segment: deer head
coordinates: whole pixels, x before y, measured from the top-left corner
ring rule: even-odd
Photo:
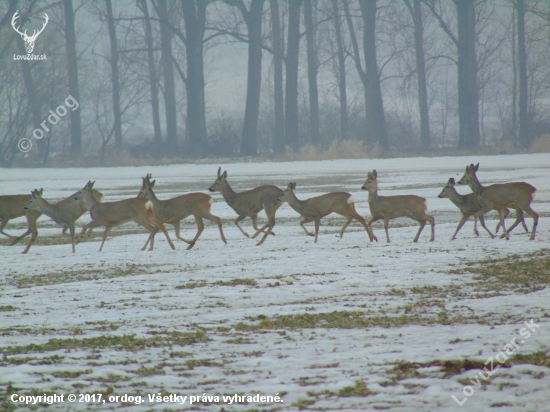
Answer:
[[[39,30],[34,30],[32,35],[30,36],[27,35],[27,31],[21,32],[18,26],[16,28],[16,20],[20,17],[17,10],[12,19],[11,24],[14,29],[17,33],[21,35],[26,44],[26,50],[28,54],[32,53],[34,48],[35,42],[38,36],[45,28],[49,20],[48,14],[44,13],[44,22],[42,28]]]

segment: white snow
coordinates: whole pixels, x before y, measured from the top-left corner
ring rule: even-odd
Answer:
[[[322,220],[318,243],[303,233],[298,215],[286,203],[277,211],[278,224],[262,246],[243,236],[233,222],[236,215],[219,194],[207,191],[215,180],[218,165],[192,165],[74,169],[0,169],[0,194],[20,194],[43,186],[45,199],[58,200],[82,188],[88,180],[96,180],[94,188],[105,193],[105,202],[136,196],[146,173],[152,173],[158,198],[165,199],[195,190],[213,195],[212,213],[221,217],[228,245],[224,247],[215,224],[205,221],[205,230],[193,249],[175,238],[172,226],[166,225],[177,249],[171,250],[162,234],[157,235],[154,252],[140,252],[149,234],[132,222],[112,231],[99,254],[101,228],[77,246],[73,255],[68,236],[61,241],[60,229],[43,215],[39,220],[39,238],[27,255],[21,255],[25,241],[9,248],[8,241],[0,238],[0,308],[0,352],[9,353],[0,363],[0,389],[4,394],[9,383],[16,393],[89,394],[113,387],[113,395],[142,395],[144,403],[59,403],[48,407],[53,410],[104,410],[130,407],[134,410],[299,410],[373,410],[383,408],[400,411],[484,411],[499,405],[499,411],[550,411],[550,370],[548,366],[505,364],[480,388],[471,383],[480,370],[475,368],[447,378],[438,364],[417,369],[420,374],[397,377],[394,367],[402,361],[423,363],[471,359],[484,362],[498,353],[532,319],[540,327],[519,345],[518,354],[550,351],[550,288],[524,294],[504,290],[500,295],[479,295],[469,284],[477,282],[474,274],[449,272],[470,263],[539,251],[549,247],[550,185],[550,157],[546,154],[505,156],[343,160],[300,162],[229,163],[221,165],[236,192],[271,183],[285,189],[289,181],[297,181],[296,196],[302,199],[334,191],[352,192],[358,212],[369,219],[367,193],[360,189],[369,170],[377,169],[380,195],[414,194],[428,198],[428,212],[436,217],[436,241],[430,242],[428,225],[417,243],[412,243],[418,223],[403,218],[390,222],[391,243],[387,244],[381,222],[372,225],[379,243],[371,243],[359,222],[351,223],[342,239],[336,236],[346,219],[335,214]],[[437,197],[450,177],[460,178],[467,164],[480,162],[478,177],[485,184],[524,180],[538,189],[532,206],[540,215],[536,239],[532,241],[519,225],[508,240],[492,239],[482,230],[476,239],[469,220],[454,241],[449,241],[461,216],[450,200]],[[421,320],[400,326],[308,327],[241,330],[237,324],[258,325],[261,318],[272,319],[279,315],[320,315],[336,311],[362,314],[366,318],[414,316]],[[28,349],[12,355],[13,348],[46,343],[53,339],[83,339],[125,335],[147,339],[166,338],[159,346],[128,348],[108,346],[35,351]],[[164,395],[201,396],[280,394],[284,403],[206,404],[149,403],[147,393]],[[166,333],[202,331],[209,340],[182,346],[169,344]],[[373,394],[366,396],[343,396],[342,388],[356,385],[361,380]],[[197,229],[192,217],[182,223],[182,237],[191,238]],[[14,235],[24,230],[25,218],[11,220],[6,230]],[[463,385],[471,385],[474,392],[461,408],[450,396],[463,400]],[[240,223],[245,231],[253,233],[250,218]],[[494,211],[487,220],[492,231],[497,224]],[[91,218],[85,214],[76,225],[80,227]],[[450,324],[437,321],[442,316],[448,316]],[[468,193],[470,188],[457,186],[459,192]],[[532,219],[526,216],[527,227],[532,228]],[[416,293],[431,287],[434,293]]]

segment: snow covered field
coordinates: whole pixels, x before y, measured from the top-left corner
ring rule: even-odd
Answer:
[[[78,245],[73,255],[69,241],[46,216],[39,219],[39,237],[27,255],[21,255],[25,242],[9,247],[7,238],[0,238],[0,382],[1,409],[28,409],[20,395],[64,395],[64,401],[49,405],[40,402],[33,408],[55,410],[150,410],[269,411],[306,410],[487,411],[550,411],[550,293],[547,262],[550,255],[550,158],[549,154],[511,156],[318,161],[283,163],[238,163],[222,165],[234,190],[238,191],[273,183],[284,189],[290,181],[297,181],[296,196],[303,199],[332,191],[347,191],[355,195],[357,212],[370,219],[366,191],[360,191],[368,170],[377,169],[380,195],[413,193],[428,198],[428,212],[436,218],[436,242],[429,242],[429,225],[416,243],[412,243],[418,223],[404,219],[390,222],[391,243],[387,245],[381,222],[372,227],[380,242],[371,244],[363,227],[354,220],[341,240],[337,235],[345,219],[335,214],[323,219],[317,245],[299,228],[300,217],[286,203],[277,212],[276,236],[269,236],[261,247],[255,246],[257,239],[245,238],[233,223],[236,215],[216,192],[212,213],[221,217],[228,246],[222,244],[217,227],[209,221],[193,250],[174,237],[172,226],[166,225],[177,249],[171,251],[163,235],[157,235],[153,252],[140,252],[148,233],[133,222],[113,230],[99,254],[101,228]],[[206,192],[215,179],[217,165],[174,165],[170,166],[74,169],[0,169],[0,194],[20,194],[43,186],[45,199],[58,200],[83,187],[90,178],[109,202],[137,195],[144,175],[151,172],[156,182],[155,191],[161,200],[192,191]],[[449,241],[462,215],[449,200],[436,198],[451,176],[458,180],[469,162],[481,163],[478,177],[483,184],[525,180],[538,189],[532,206],[540,215],[535,242],[518,226],[508,240],[490,238],[481,227],[478,239],[472,232],[472,220],[465,224],[455,241]],[[7,233],[20,234],[25,228],[24,217],[9,223]],[[183,236],[190,239],[197,229],[191,217],[182,224]],[[532,263],[538,277],[525,280],[525,268]],[[496,225],[496,213],[486,219],[492,231]],[[246,232],[253,232],[249,218],[241,223]],[[166,397],[162,402],[150,401],[149,395]],[[280,398],[250,398],[248,403],[237,402],[256,395]],[[86,213],[77,224],[79,228],[90,219]],[[77,394],[76,403],[68,402],[68,394]],[[489,378],[479,367],[495,371]],[[458,192],[468,193],[470,188],[458,186]],[[529,231],[534,221],[526,215]]]

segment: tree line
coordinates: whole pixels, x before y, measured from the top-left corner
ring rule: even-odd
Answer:
[[[125,150],[136,156],[203,158],[212,155],[237,156],[278,155],[308,145],[327,149],[334,141],[359,140],[368,148],[428,151],[435,148],[450,147],[470,150],[507,141],[517,147],[529,148],[534,139],[550,132],[550,1],[542,0],[314,0],[77,0],[8,0],[0,5],[0,160],[4,166],[27,158],[45,164],[53,157],[70,160],[85,156],[117,156]],[[79,103],[79,110],[70,111],[67,119],[49,127],[43,139],[35,139],[32,151],[23,153],[17,143],[30,136],[68,95]],[[232,81],[231,76],[219,75],[235,65],[247,65],[241,104],[229,112],[220,105],[224,95],[216,91]],[[28,54],[20,31],[32,32],[43,20],[48,24],[37,38],[34,53],[47,55],[47,60],[21,60],[15,56]],[[220,63],[215,57],[231,55],[243,57]]]

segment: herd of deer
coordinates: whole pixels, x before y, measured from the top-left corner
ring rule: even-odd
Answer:
[[[72,242],[72,251],[75,252],[75,221],[86,212],[90,212],[92,221],[83,227],[76,244],[87,230],[89,235],[94,227],[105,226],[100,252],[112,227],[132,220],[149,230],[149,237],[141,250],[153,250],[155,233],[163,231],[171,248],[175,248],[164,225],[168,223],[174,226],[176,237],[189,245],[187,249],[192,248],[204,229],[203,219],[211,220],[218,225],[222,241],[227,244],[223,231],[221,219],[209,212],[214,198],[202,193],[190,193],[167,200],[158,199],[153,190],[155,182],[149,173],[142,181],[142,187],[137,197],[114,202],[102,202],[104,195],[93,188],[94,182],[89,181],[82,190],[55,204],[50,203],[42,197],[43,189],[35,190],[29,195],[14,195],[0,196],[0,233],[13,239],[11,246],[31,233],[30,240],[22,253],[27,253],[38,234],[36,224],[38,217],[43,213],[63,227],[63,234],[69,229]],[[334,192],[300,201],[294,193],[297,183],[290,183],[284,191],[272,184],[237,193],[232,189],[227,180],[227,172],[219,168],[217,179],[209,189],[212,192],[220,192],[227,203],[238,215],[234,223],[245,236],[250,237],[238,223],[250,216],[255,232],[252,238],[264,233],[257,245],[262,244],[275,226],[275,212],[285,201],[304,218],[300,224],[308,236],[315,236],[316,243],[321,218],[335,212],[348,219],[339,232],[341,238],[352,219],[358,220],[364,227],[371,241],[378,240],[370,228],[373,222],[383,219],[387,242],[390,242],[388,227],[389,220],[401,217],[408,217],[420,223],[420,227],[414,239],[416,243],[427,221],[431,226],[431,242],[435,239],[435,219],[426,213],[426,199],[415,195],[379,196],[377,192],[377,170],[370,171],[362,188],[368,191],[368,200],[372,217],[368,223],[356,212],[352,195],[345,192]],[[501,225],[504,232],[502,236],[508,240],[510,232],[521,222],[528,233],[524,218],[524,211],[534,219],[530,240],[534,240],[539,216],[530,206],[536,191],[535,187],[523,182],[517,182],[482,186],[476,176],[479,164],[466,166],[465,174],[457,184],[468,184],[473,192],[467,195],[461,195],[454,189],[455,181],[452,177],[440,193],[439,198],[449,198],[460,210],[463,216],[451,240],[455,239],[458,232],[470,217],[474,215],[474,233],[478,236],[477,219],[493,239],[493,234],[485,225],[483,215],[492,210],[498,211],[500,219],[496,233]],[[3,231],[9,220],[23,215],[27,218],[28,230],[19,237],[11,236]],[[180,237],[180,221],[193,214],[198,230],[192,241]],[[505,226],[505,219],[509,213],[509,208],[516,209],[516,222],[507,230]],[[257,214],[264,209],[268,220],[264,227],[258,228]],[[315,223],[315,234],[310,233],[303,224],[311,222]]]

